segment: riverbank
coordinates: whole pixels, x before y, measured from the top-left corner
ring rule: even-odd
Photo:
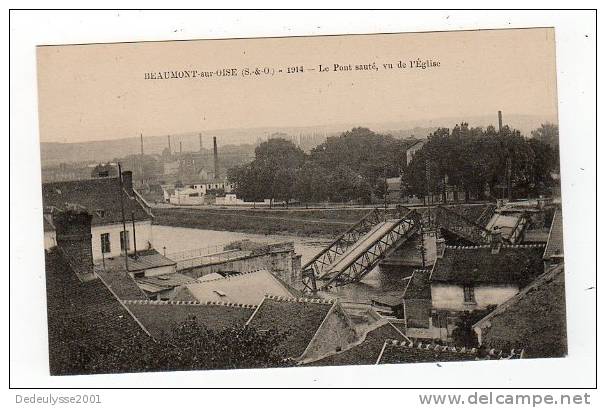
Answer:
[[[160,225],[222,231],[227,231],[268,235],[296,235],[294,236],[334,239],[372,210],[367,208],[359,209],[336,210],[332,209],[288,210],[273,211],[269,210],[217,209],[187,208],[156,208],[152,211],[154,215],[154,224]]]
[[[284,209],[237,209],[213,207],[194,207],[190,208],[175,207],[171,208],[153,208],[154,224],[159,225],[221,231],[225,231],[269,235],[285,235],[329,239],[334,239],[370,212],[373,208],[314,208],[306,209],[302,208]],[[448,205],[451,209],[471,220],[477,220],[486,208],[486,204],[479,203],[469,204]],[[387,217],[397,217],[399,213],[396,208],[387,208]],[[415,208],[420,213],[426,213],[427,208]]]

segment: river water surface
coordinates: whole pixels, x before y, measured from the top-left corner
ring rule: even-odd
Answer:
[[[155,248],[162,253],[165,246],[167,253],[204,248],[220,245],[224,245],[232,242],[246,239],[256,242],[272,243],[290,241],[294,242],[295,252],[301,255],[301,261],[302,265],[311,259],[333,240],[328,239],[283,235],[268,235],[198,229],[157,225],[153,225],[153,240]],[[340,298],[348,301],[368,303],[372,300],[388,296],[399,296],[406,286],[405,275],[391,271],[385,274],[377,266],[359,282],[341,287],[335,290],[334,294]]]

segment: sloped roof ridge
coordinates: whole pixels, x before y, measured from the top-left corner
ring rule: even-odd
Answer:
[[[194,283],[202,283],[219,281],[228,280],[235,280],[244,276],[259,272],[265,271],[269,273],[273,276],[269,270],[265,268],[260,268],[249,271],[243,272],[237,273],[239,274],[223,276],[219,278],[215,278],[201,281],[191,282]]]
[[[282,296],[278,296],[266,294],[264,297],[266,299],[270,299],[278,301],[286,302],[303,303],[328,304],[332,305],[336,303],[336,301],[331,299],[309,298],[286,297]]]
[[[546,244],[544,243],[536,243],[534,244],[501,244],[501,248],[512,249],[521,249],[540,248],[544,248]],[[487,249],[492,247],[489,245],[477,245],[461,246],[457,246],[447,245],[445,249],[456,250],[464,250],[483,249]]]
[[[194,301],[173,301],[151,300],[124,300],[121,302],[125,305],[163,305],[167,306],[180,305],[186,305],[209,306],[222,306],[244,308],[250,309],[254,309],[258,306],[254,305],[242,304],[226,302],[222,302],[208,301],[204,302]]]
[[[461,354],[478,355],[478,349],[474,347],[472,348],[462,347],[456,346],[440,345],[433,343],[409,340],[398,341],[398,340],[389,339],[385,341],[385,345],[393,346],[403,348],[415,348],[423,350],[436,351],[442,353],[454,353]],[[490,349],[488,352],[488,357],[496,359],[510,359],[523,358],[524,353],[524,349],[512,349],[507,352],[502,350]]]

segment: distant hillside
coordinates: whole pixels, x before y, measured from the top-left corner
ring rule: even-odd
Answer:
[[[218,146],[248,144],[253,145],[275,133],[284,133],[296,141],[300,140],[305,149],[312,147],[322,142],[325,137],[335,135],[357,126],[367,127],[378,132],[391,134],[397,138],[417,137],[424,138],[439,127],[451,128],[456,124],[465,121],[471,125],[484,127],[497,124],[496,114],[492,116],[479,116],[464,118],[440,118],[431,120],[403,121],[384,123],[356,123],[322,126],[296,127],[268,127],[248,129],[235,129],[209,130],[201,132],[203,149],[212,149],[212,136],[217,137]],[[74,143],[41,143],[42,166],[46,166],[65,162],[106,161],[140,152],[140,137],[130,137],[120,139]],[[547,121],[557,123],[557,118],[548,118],[529,115],[504,115],[504,123],[519,130],[525,135],[529,136],[531,131]],[[186,132],[171,135],[171,147],[174,152],[178,152],[181,144],[183,151],[199,151],[199,132]],[[144,136],[144,154],[160,154],[168,145],[167,135]]]

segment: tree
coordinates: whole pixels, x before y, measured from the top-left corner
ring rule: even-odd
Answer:
[[[531,134],[532,138],[549,145],[557,151],[559,148],[559,125],[547,122],[543,124],[538,128],[532,131]]]
[[[236,172],[238,183],[246,193],[257,196],[261,195],[265,198],[269,198],[271,205],[277,197],[286,200],[290,199],[293,195],[292,187],[295,180],[296,172],[303,164],[305,160],[305,153],[291,142],[280,138],[275,138],[262,143],[255,149],[255,158],[250,165],[247,166],[245,171]]]
[[[294,187],[295,193],[295,198],[306,204],[306,208],[310,202],[319,202],[327,199],[327,175],[329,171],[312,161],[308,159],[298,171]]]
[[[512,190],[513,195],[522,196],[532,193],[537,194],[537,182],[547,184],[551,178],[550,173],[556,164],[553,153],[549,146],[535,139],[526,139],[517,131],[506,126],[499,132],[490,126],[484,130],[480,128],[471,128],[465,123],[456,126],[450,131],[444,128],[438,129],[428,137],[428,141],[414,157],[411,163],[403,169],[402,185],[408,194],[425,195],[428,190],[432,193],[443,193],[447,179],[449,185],[457,186],[464,191],[467,198],[471,194],[481,197],[487,186],[492,196],[505,195],[508,187]]]

